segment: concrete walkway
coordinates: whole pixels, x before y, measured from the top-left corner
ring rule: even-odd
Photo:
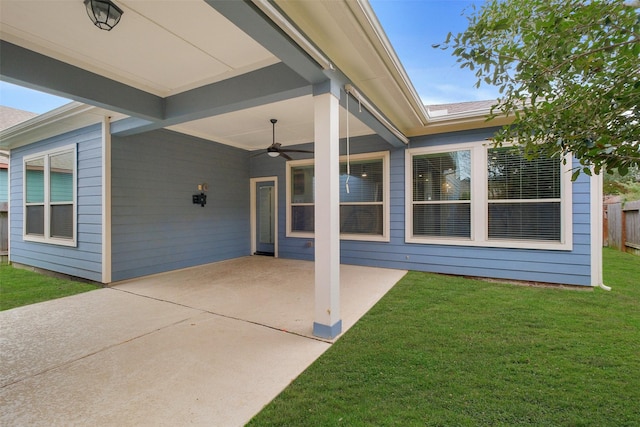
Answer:
[[[120,283],[112,287],[61,299],[0,312],[0,426],[70,425],[105,426],[176,426],[181,425],[234,426],[246,423],[332,344],[312,337],[313,309],[313,263],[260,257],[247,257]],[[341,287],[343,326],[347,330],[404,275],[403,271],[343,265],[341,269]]]

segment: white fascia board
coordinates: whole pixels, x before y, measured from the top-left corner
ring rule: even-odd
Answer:
[[[407,100],[414,110],[416,117],[424,124],[428,123],[428,112],[394,49],[376,15],[368,1],[362,0],[357,0],[353,3],[347,2],[347,5],[355,12],[357,7],[361,12],[380,45],[383,52],[378,52],[389,68],[400,90],[405,96]]]
[[[0,132],[0,149],[10,150],[54,136],[58,135],[88,126],[93,124],[102,123],[103,117],[109,116],[115,119],[126,117],[125,115],[119,114],[100,108],[74,101],[67,104],[6,129]]]

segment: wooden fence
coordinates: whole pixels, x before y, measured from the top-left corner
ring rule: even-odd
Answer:
[[[606,205],[604,232],[604,239],[605,244],[619,250],[640,255],[640,200],[637,201],[624,203],[617,203]]]

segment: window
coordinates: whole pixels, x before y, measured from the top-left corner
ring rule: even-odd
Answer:
[[[527,161],[520,150],[514,147],[488,149],[488,239],[515,239],[561,241],[561,161],[557,158],[544,158]]]
[[[342,158],[340,164],[340,230],[342,238],[360,240],[388,240],[388,189],[389,185],[388,162],[388,153],[372,153],[360,155],[351,155],[348,175],[346,159]],[[289,162],[288,179],[288,235],[294,237],[311,236],[314,231],[314,166],[312,162],[305,160]]]
[[[570,161],[565,164],[558,158],[545,158],[528,161],[517,147],[487,148],[481,142],[448,146],[446,152],[442,147],[408,149],[406,164],[407,175],[406,228],[406,241],[410,243],[423,243],[567,250],[572,248],[571,200]]]
[[[67,245],[75,245],[75,194],[76,156],[75,147],[65,147],[67,148],[24,158],[24,234],[25,240],[37,241]]]
[[[452,237],[471,238],[470,224],[471,212],[471,160],[470,149],[452,152],[418,155],[413,157],[413,235],[418,236]]]

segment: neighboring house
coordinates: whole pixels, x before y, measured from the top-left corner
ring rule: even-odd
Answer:
[[[297,2],[256,0],[252,2],[117,2],[126,12],[111,33],[98,30],[70,3],[2,2],[2,78],[80,100],[1,132],[0,148],[11,150],[11,261],[107,283],[258,253],[316,261],[316,335],[332,338],[340,332],[339,263],[516,280],[588,286],[601,285],[601,179],[583,175],[571,183],[572,160],[546,159],[528,162],[513,148],[490,148],[486,142],[507,119],[485,122],[491,102],[423,106],[367,1]],[[292,159],[273,151],[266,155],[274,134]],[[65,22],[66,32],[52,31],[41,22]]]
[[[9,183],[8,179],[9,171],[9,152],[0,150],[0,261],[4,261],[8,253],[8,203]],[[6,129],[31,118],[38,114],[0,105],[0,131]]]

